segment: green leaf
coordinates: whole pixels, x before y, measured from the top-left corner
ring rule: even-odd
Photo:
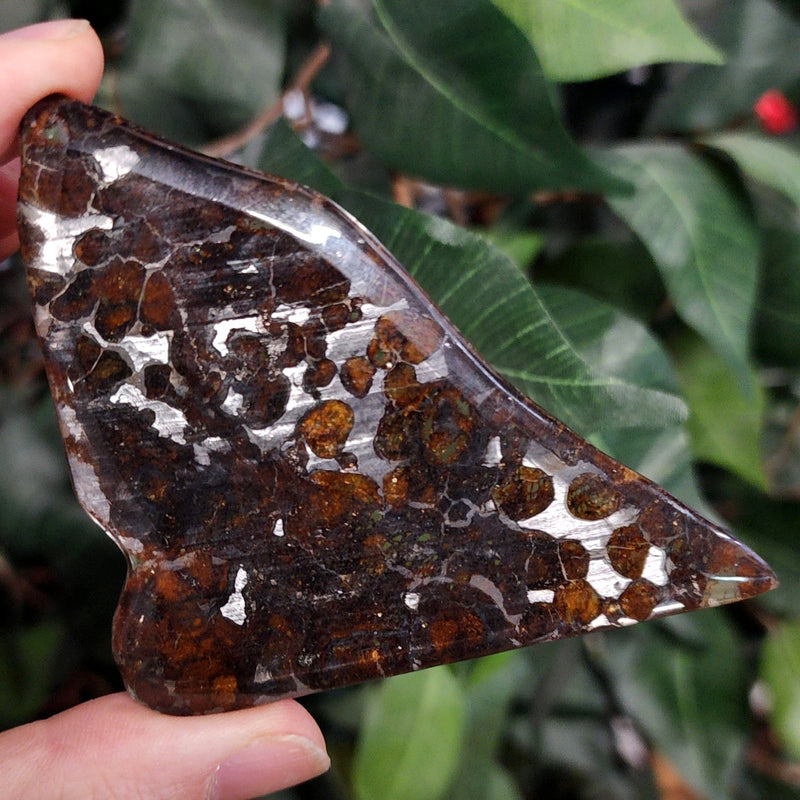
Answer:
[[[756,328],[758,351],[768,360],[796,368],[800,360],[800,233],[792,230],[773,228],[764,231],[764,252],[763,275],[759,291]]]
[[[0,419],[0,463],[6,467],[0,471],[0,495],[5,517],[18,513],[31,517],[40,515],[53,503],[53,499],[65,489],[65,463],[44,434],[42,421],[52,419],[53,406],[49,396],[42,402],[38,411],[38,418],[9,392],[3,391],[0,395],[4,415]]]
[[[686,334],[674,344],[675,365],[681,380],[683,398],[687,400],[690,410],[688,425],[693,451],[697,459],[729,469],[758,488],[766,490],[767,482],[763,467],[760,443],[764,414],[764,398],[754,373],[745,387],[729,367],[706,342],[692,334]]]
[[[490,364],[533,400],[585,435],[614,427],[659,427],[683,418],[683,403],[672,394],[649,389],[596,372],[565,334],[519,269],[487,240],[440,219],[359,195],[342,197],[343,204],[360,218],[386,245]]]
[[[637,238],[631,235],[629,240],[615,241],[593,236],[582,239],[550,261],[542,260],[536,265],[536,280],[561,284],[580,290],[608,303],[642,320],[650,320],[664,303],[666,293],[658,271],[647,249]]]
[[[42,21],[47,19],[51,4],[51,0],[32,0],[32,2],[22,3],[16,3],[8,2],[0,4],[2,11],[0,18],[0,34],[19,28]]]
[[[582,355],[597,371],[638,386],[673,393],[678,391],[669,358],[659,342],[642,323],[627,316],[608,304],[574,290],[556,286],[540,285],[538,289],[541,299],[564,333]],[[711,516],[700,494],[693,471],[692,458],[685,429],[681,424],[670,424],[665,420],[661,427],[651,429],[623,430],[608,427],[592,437],[593,444],[663,486],[689,505]]]
[[[511,17],[532,42],[548,76],[555,81],[578,81],[594,79],[642,65],[663,62],[702,62],[720,64],[723,60],[721,53],[701,38],[686,22],[672,0],[632,0],[492,0],[497,6]]]
[[[320,11],[319,22],[331,40],[343,74],[348,109],[363,142],[386,166],[442,184],[507,192],[525,192],[539,187],[579,189],[602,192],[623,190],[626,186],[590,162],[567,134],[554,108],[550,87],[530,45],[518,28],[488,0],[439,0],[434,3],[408,3],[403,0],[374,0],[375,13],[370,13],[363,0],[335,0]]]
[[[685,408],[680,400],[670,393],[646,389],[628,382],[595,373],[541,303],[537,293],[515,264],[483,237],[436,218],[337,185],[337,179],[296,138],[287,125],[275,127],[257,161],[261,168],[278,172],[274,165],[293,169],[288,175],[323,187],[338,202],[365,224],[399,260],[475,347],[497,369],[518,388],[569,425],[586,434],[615,427],[660,427],[683,418]]]
[[[148,128],[180,141],[196,144],[241,126],[277,99],[284,68],[285,30],[283,3],[278,0],[204,0],[200,2],[132,0],[124,56],[112,94],[126,115]]]
[[[434,800],[442,796],[454,774],[458,763],[466,720],[466,700],[462,686],[446,666],[398,676],[383,683],[368,701],[354,762],[353,781],[356,797],[360,800]]]
[[[21,397],[3,387],[0,391],[0,407],[4,410],[0,422],[0,512],[0,546],[18,557],[31,558],[45,552],[52,563],[76,558],[84,545],[104,536],[77,503],[69,481],[52,399],[48,394],[34,407],[25,405]]]
[[[649,770],[645,764],[638,769],[620,758],[619,742],[610,723],[610,715],[619,716],[609,692],[610,682],[602,669],[596,669],[587,657],[589,643],[599,644],[604,641],[601,634],[588,639],[564,640],[553,644],[564,649],[554,666],[557,671],[555,681],[544,687],[550,707],[545,715],[530,714],[537,724],[535,731],[529,719],[524,720],[526,728],[532,729],[529,742],[522,741],[530,752],[528,757],[549,772],[560,773],[567,786],[574,785],[567,797],[610,798],[617,800],[640,800],[658,796]],[[553,777],[546,775],[540,779],[539,792],[529,792],[534,797],[551,797]],[[538,654],[532,652],[532,657],[538,659]]]
[[[710,35],[727,57],[724,66],[699,66],[693,68],[671,87],[655,105],[647,121],[648,131],[707,131],[725,127],[752,113],[753,104],[765,90],[772,88],[789,90],[800,81],[800,62],[797,58],[797,43],[800,38],[800,22],[769,0],[727,0],[717,14],[718,28]]]
[[[796,16],[800,16],[800,0],[776,0],[778,4],[784,7],[788,11]]]
[[[702,143],[727,153],[749,177],[784,194],[797,205],[800,205],[800,153],[795,148],[759,134],[738,132],[724,132],[700,139]]]
[[[57,649],[64,637],[63,625],[57,620],[49,620],[29,627],[2,631],[3,636],[0,640],[0,730],[28,721],[41,707],[52,687],[54,677],[53,672],[56,662]]]
[[[537,290],[542,301],[565,335],[576,347],[583,357],[597,372],[641,386],[665,392],[676,392],[677,388],[669,360],[661,345],[645,325],[621,312],[609,304],[572,289],[548,285],[538,285]]]
[[[523,800],[523,796],[519,789],[513,780],[509,772],[500,765],[494,765],[489,775],[488,784],[484,793],[478,797],[482,800]],[[465,795],[456,795],[461,799]]]
[[[772,727],[787,755],[794,760],[800,759],[800,682],[797,677],[800,673],[800,621],[783,623],[769,634],[763,649],[760,673],[769,689],[771,704],[770,719]]]
[[[621,758],[607,720],[603,715],[580,715],[573,712],[544,720],[542,727],[542,750],[537,753],[547,771],[542,779],[535,797],[551,798],[552,783],[566,787],[565,797],[618,800],[649,800],[660,797],[650,769],[635,770]],[[603,687],[597,683],[594,688],[599,694]]]
[[[468,713],[462,759],[459,770],[447,794],[462,800],[485,800],[490,797],[510,796],[507,793],[516,791],[495,760],[501,739],[507,727],[511,701],[520,686],[529,676],[526,660],[519,651],[511,651],[480,659],[474,663],[467,684],[467,707]]]
[[[748,715],[747,692],[747,670],[740,654],[741,643],[723,614],[705,611],[681,617],[679,630],[693,630],[692,639],[663,636],[675,620],[638,626],[627,630],[606,632],[602,640],[591,639],[592,650],[602,662],[625,709],[636,721],[655,747],[670,758],[684,778],[704,797],[726,799],[731,778],[741,764]]]
[[[740,775],[733,792],[733,796],[738,800],[790,800],[799,800],[800,792],[795,784],[782,782],[779,774],[771,776],[758,771],[756,767],[748,767]]]
[[[501,228],[494,228],[486,232],[486,235],[493,244],[513,261],[520,269],[525,270],[542,250],[545,243],[545,238],[543,234],[532,231]]]
[[[609,199],[611,206],[631,227],[650,250],[678,313],[684,321],[708,340],[744,381],[749,377],[749,332],[755,301],[759,254],[758,232],[753,219],[744,204],[703,160],[675,145],[643,144],[618,147],[606,153],[603,161],[620,176],[634,184],[637,189],[631,198],[613,197]]]

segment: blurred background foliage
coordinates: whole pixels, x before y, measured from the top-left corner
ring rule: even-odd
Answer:
[[[98,102],[175,140],[312,185],[349,209],[380,237],[487,358],[516,385],[592,441],[732,529],[772,563],[783,585],[758,601],[584,637],[308,698],[334,756],[330,774],[279,797],[353,800],[728,798],[800,798],[800,260],[799,3],[795,0],[394,0],[71,0],[0,0],[0,31],[59,15],[87,16],[104,38],[108,66]],[[13,726],[121,687],[109,647],[110,622],[124,572],[123,559],[74,503],[32,326],[21,265],[13,258],[0,271],[0,727]]]

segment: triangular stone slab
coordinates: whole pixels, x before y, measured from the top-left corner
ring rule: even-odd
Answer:
[[[23,123],[19,224],[36,321],[77,495],[85,509],[125,552],[130,568],[114,624],[114,653],[131,693],[158,710],[182,714],[232,709],[563,637],[752,597],[776,585],[773,573],[754,553],[646,479],[603,454],[518,393],[484,364],[387,251],[348,214],[310,189],[187,152],[95,107],[53,96],[33,107]]]

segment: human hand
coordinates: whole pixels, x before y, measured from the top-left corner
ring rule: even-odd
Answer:
[[[17,184],[19,175],[18,129],[24,114],[35,102],[51,93],[60,92],[90,102],[98,88],[103,70],[103,55],[99,40],[85,20],[60,20],[22,28],[0,36],[0,144],[0,261],[14,252],[18,246],[15,215]]]
[[[203,717],[168,717],[145,708],[123,693],[96,699],[48,719],[0,733],[0,798],[36,800],[57,796],[66,800],[167,800],[240,800],[279,790],[324,772],[329,764],[322,735],[310,715],[296,702],[288,700],[257,708]],[[95,34],[85,21],[65,20],[26,28],[0,36],[0,260],[11,254],[18,246],[15,211],[19,163],[16,153],[18,128],[25,111],[41,98],[58,91],[89,102],[98,88],[103,66],[102,48]]]

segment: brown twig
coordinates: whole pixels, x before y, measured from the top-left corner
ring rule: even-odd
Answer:
[[[46,609],[50,603],[47,595],[32,581],[18,572],[1,551],[0,554],[0,590],[8,594],[14,607],[20,611],[24,605],[40,611]]]
[[[543,190],[530,194],[530,200],[535,204],[541,206],[545,206],[565,203],[590,202],[597,205],[602,199],[597,195],[580,191],[566,190],[557,191]]]
[[[396,175],[392,182],[392,191],[393,199],[396,204],[404,206],[408,208],[414,208],[416,197],[416,188],[411,180],[405,176],[401,175]]]
[[[450,219],[460,226],[467,227],[470,223],[469,215],[467,211],[467,193],[463,191],[454,189],[444,189],[444,197]]]
[[[654,752],[651,757],[651,766],[656,783],[658,787],[660,800],[702,800],[688,784],[672,762],[659,752]]]
[[[748,761],[754,769],[777,781],[787,784],[795,788],[800,788],[800,764],[784,760],[777,755],[774,749],[763,743],[755,743],[748,752]]]
[[[241,148],[261,133],[283,114],[284,98],[288,93],[300,91],[305,95],[308,91],[311,83],[330,57],[331,50],[329,44],[323,43],[316,47],[302,65],[293,81],[279,99],[240,130],[209,143],[201,149],[205,154],[216,157],[224,157]]]

